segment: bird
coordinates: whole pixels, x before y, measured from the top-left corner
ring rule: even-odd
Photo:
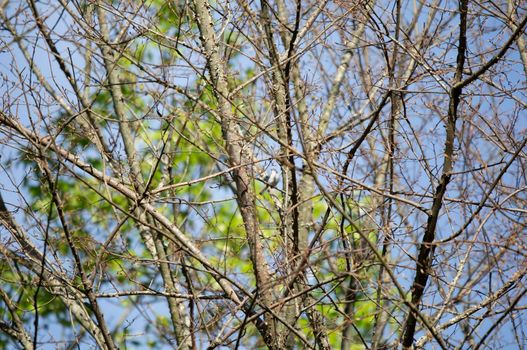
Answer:
[[[265,183],[265,187],[260,191],[260,195],[264,193],[270,187],[275,187],[278,183],[280,178],[278,174],[274,168],[270,172],[266,172],[264,176],[260,180]]]

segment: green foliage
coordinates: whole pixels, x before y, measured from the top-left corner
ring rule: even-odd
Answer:
[[[149,7],[154,15],[155,31],[148,34],[155,40],[132,40],[117,59],[116,69],[122,83],[119,87],[126,107],[127,126],[131,131],[143,184],[148,184],[143,200],[148,200],[206,254],[209,263],[228,276],[235,276],[248,285],[256,285],[243,221],[225,176],[198,182],[193,180],[206,177],[224,167],[218,159],[226,154],[221,127],[213,112],[219,108],[213,88],[206,78],[198,78],[189,82],[188,91],[199,91],[200,106],[190,99],[166,99],[161,91],[149,91],[149,84],[138,81],[140,70],[134,61],[178,64],[179,50],[162,49],[163,35],[177,37],[181,28],[195,29],[195,24],[171,2],[149,0]],[[143,288],[161,289],[158,267],[136,262],[153,258],[142,243],[140,233],[144,228],[137,221],[137,204],[118,192],[84,174],[63,171],[62,161],[50,154],[47,163],[56,175],[54,189],[60,198],[69,233],[67,237],[46,179],[42,173],[36,172],[25,180],[24,186],[30,195],[33,214],[41,216],[49,227],[48,248],[57,258],[68,262],[69,284],[74,288],[84,290],[72,252],[74,248],[87,275],[94,276],[99,290],[112,289],[117,284],[120,290]],[[336,305],[341,311],[351,301],[353,312],[351,320],[366,339],[373,329],[374,293],[357,292],[354,300],[345,301],[347,279],[337,278],[340,271],[345,271],[349,258],[343,254],[331,258],[334,263],[331,267],[323,253],[314,253],[309,259],[319,269],[318,278],[336,280],[329,295],[321,288],[312,292],[313,297],[323,301],[315,308],[331,322],[328,326],[331,345],[337,347],[340,341],[339,331],[348,321],[329,299],[336,300]],[[118,157],[112,165],[101,157],[85,133],[72,127],[65,128],[56,141],[99,171],[120,175],[131,189],[135,186],[130,179],[131,168],[123,150],[122,140],[117,136],[119,127],[111,92],[109,87],[92,92],[90,107],[100,128]],[[278,206],[283,200],[283,193],[267,193],[258,196],[257,213],[266,252],[277,260],[286,255],[287,238],[281,236],[279,228],[285,215]],[[362,239],[356,229],[364,226],[357,213],[364,204],[349,201],[343,205],[349,209],[354,222],[350,223],[337,213],[332,213],[324,228],[324,237],[330,244],[339,245],[344,239],[353,247],[359,247]],[[242,57],[238,51],[245,43],[239,33],[226,31],[223,40],[229,45],[228,84],[232,91],[258,73],[253,67],[241,68],[240,72],[235,71]],[[236,96],[232,97],[232,111],[243,134],[252,135],[259,131],[240,106],[257,108],[252,87],[246,87]],[[66,328],[71,321],[68,311],[58,298],[41,288],[38,296],[39,314],[45,322],[53,317]],[[222,290],[213,275],[197,270],[189,273],[196,289],[208,293]],[[21,317],[28,322],[36,283],[27,283],[22,290],[19,305]],[[145,345],[155,349],[159,342],[148,340],[143,342],[130,338],[125,327],[119,327],[113,335],[129,346],[138,347]],[[173,325],[170,318],[163,314],[144,326],[146,330],[153,328],[163,334],[171,334]],[[314,223],[321,224],[328,207],[323,195],[312,198]],[[199,320],[204,324],[198,333],[222,328],[221,320],[204,313]],[[363,269],[354,276],[358,285],[367,285],[369,280],[376,277],[375,268]],[[265,348],[253,324],[249,324],[243,333],[258,348]],[[306,315],[302,314],[298,321],[299,329],[308,337],[313,337],[313,330]],[[119,298],[118,302],[123,309],[133,308],[138,298]],[[224,304],[212,304],[215,309],[209,314],[225,315],[231,311]],[[162,197],[157,195],[147,198],[147,192],[170,185],[175,186],[164,193]],[[28,150],[25,165],[38,170],[36,156]],[[59,127],[69,123],[69,116],[60,113],[54,119]],[[110,232],[116,230],[114,246],[105,244]],[[376,232],[372,230],[367,233],[369,241],[376,245]],[[157,102],[167,113],[158,117]],[[256,182],[252,184],[257,194],[263,184]],[[164,243],[169,253],[174,243]],[[115,245],[124,246],[117,253]],[[276,263],[275,270],[282,268]]]

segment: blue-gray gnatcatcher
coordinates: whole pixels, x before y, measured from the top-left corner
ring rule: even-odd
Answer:
[[[279,180],[279,176],[276,170],[272,169],[269,173],[265,173],[265,175],[260,179],[265,183],[265,187],[261,190],[259,194],[263,194],[269,187],[274,187],[278,184]]]

